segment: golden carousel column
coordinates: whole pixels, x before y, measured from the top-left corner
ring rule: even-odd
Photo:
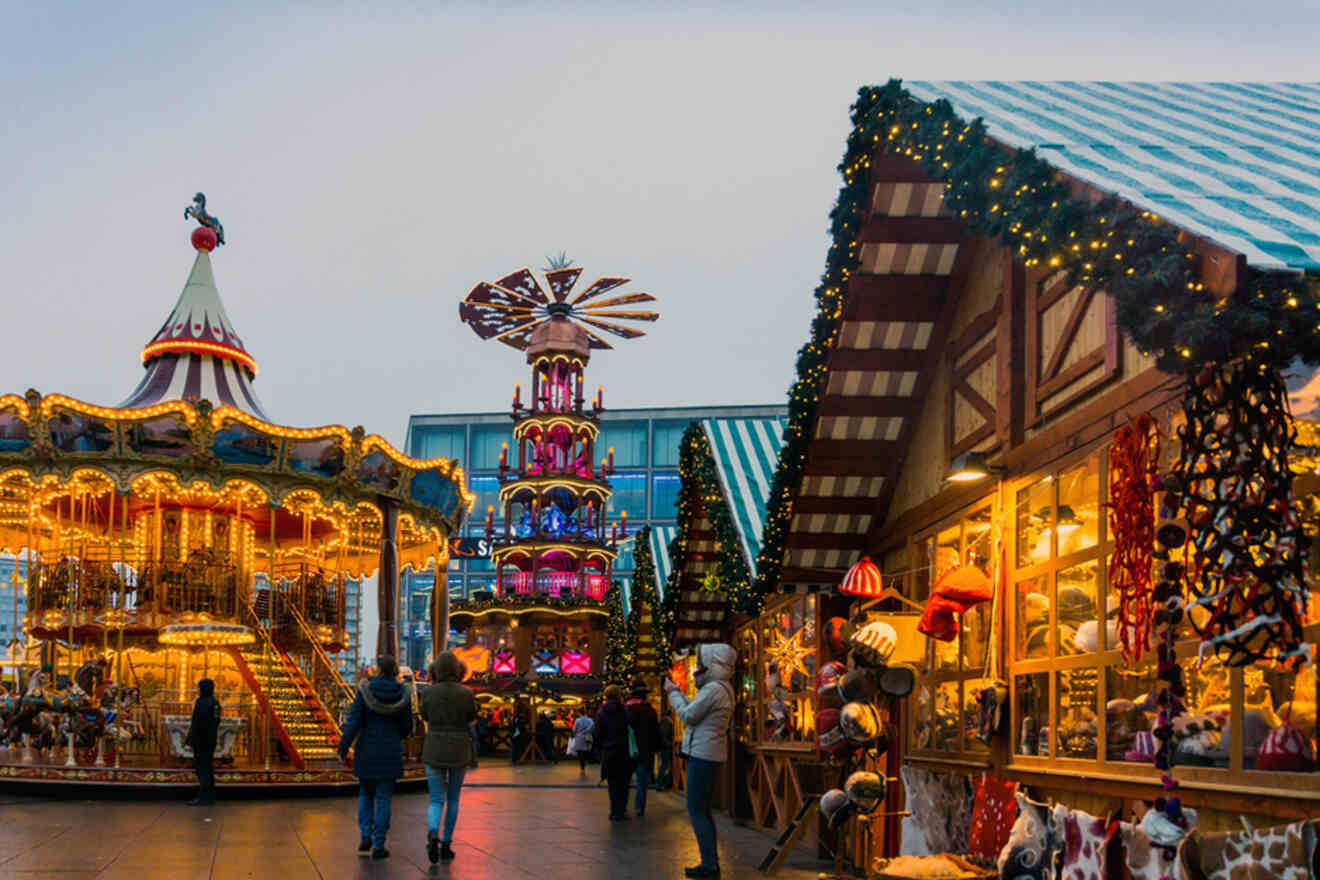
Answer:
[[[126,600],[127,586],[126,550],[125,545],[129,535],[128,512],[130,497],[128,492],[121,493],[115,486],[112,490],[112,502],[115,494],[122,494],[121,503],[121,527],[119,545],[119,598],[117,608],[118,633],[115,680],[117,685],[115,710],[117,719],[122,710],[125,685],[123,676],[124,654],[124,636],[127,620]],[[121,767],[121,751],[120,744],[116,743],[114,767]]]
[[[263,741],[264,769],[269,770],[271,766],[270,754],[271,708],[271,696],[269,687],[271,679],[271,665],[273,661],[270,650],[271,639],[270,632],[274,619],[274,594],[276,571],[276,520],[277,508],[273,501],[270,506],[269,536],[267,620],[267,632],[263,640],[263,667],[266,678],[263,687],[265,691],[265,710],[263,714]]]
[[[437,555],[434,569],[433,592],[431,606],[432,644],[432,658],[438,657],[440,653],[447,649],[449,622],[449,596],[447,586],[447,554],[444,550],[445,545],[441,542],[437,548]]]

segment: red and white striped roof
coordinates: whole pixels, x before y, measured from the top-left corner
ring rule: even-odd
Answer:
[[[250,384],[257,370],[255,361],[246,350],[226,312],[217,290],[211,266],[209,248],[199,247],[188,280],[168,319],[141,353],[147,374],[120,408],[139,408],[170,400],[209,400],[217,406],[232,406],[269,422]]]

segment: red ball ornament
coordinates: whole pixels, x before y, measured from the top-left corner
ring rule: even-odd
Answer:
[[[217,245],[217,237],[214,231],[208,227],[203,226],[199,226],[192,231],[191,238],[191,243],[196,250],[208,252],[212,251]]]

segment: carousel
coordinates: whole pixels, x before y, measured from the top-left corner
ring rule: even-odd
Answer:
[[[0,783],[80,783],[135,785],[191,785],[190,751],[184,741],[199,679],[213,679],[223,710],[217,758],[220,785],[320,785],[352,782],[334,759],[341,723],[355,691],[340,669],[358,670],[366,659],[346,627],[365,578],[378,575],[385,650],[397,637],[391,615],[399,566],[444,568],[449,535],[458,529],[472,502],[456,462],[412,459],[358,427],[287,428],[270,421],[252,387],[258,368],[222,306],[212,272],[212,252],[225,238],[200,193],[186,214],[200,221],[190,237],[197,254],[182,293],[165,322],[142,350],[143,379],[122,404],[112,408],[36,391],[0,397],[0,548],[16,559],[10,589],[25,591],[24,644],[8,648],[0,681]]]
[[[610,508],[613,451],[600,454],[597,449],[604,390],[599,389],[588,402],[584,392],[584,372],[593,350],[612,348],[599,331],[629,340],[645,334],[616,321],[655,321],[656,312],[629,310],[632,304],[655,301],[649,293],[605,295],[630,282],[628,278],[604,277],[574,291],[582,270],[560,259],[545,270],[545,287],[528,268],[474,287],[460,306],[460,316],[482,339],[496,339],[524,353],[531,371],[530,396],[524,405],[521,384],[516,384],[511,407],[513,454],[506,443],[500,459],[499,511],[492,504],[486,512],[486,535],[494,547],[495,589],[454,605],[448,620],[463,642],[454,649],[469,667],[469,683],[479,691],[508,694],[546,688],[549,696],[597,693],[605,673],[609,594],[614,589],[611,570],[627,532],[627,512]]]

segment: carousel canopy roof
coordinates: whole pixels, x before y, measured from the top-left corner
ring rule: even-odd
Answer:
[[[983,118],[990,136],[1010,146],[1031,149],[1057,168],[1104,191],[1114,193],[1183,227],[1244,255],[1251,265],[1266,269],[1320,270],[1320,238],[1315,229],[1320,216],[1320,83],[950,82],[905,82],[911,95],[926,102],[947,99],[964,119]]]
[[[701,424],[709,444],[717,475],[749,569],[755,572],[755,563],[761,547],[770,483],[777,466],[787,420],[782,418],[765,419],[705,419]]]
[[[141,353],[147,374],[120,408],[143,408],[168,400],[210,400],[219,405],[234,407],[265,421],[270,421],[251,386],[257,364],[245,348],[225,310],[215,283],[210,256],[214,238],[193,236],[197,254],[185,286],[168,318]]]

